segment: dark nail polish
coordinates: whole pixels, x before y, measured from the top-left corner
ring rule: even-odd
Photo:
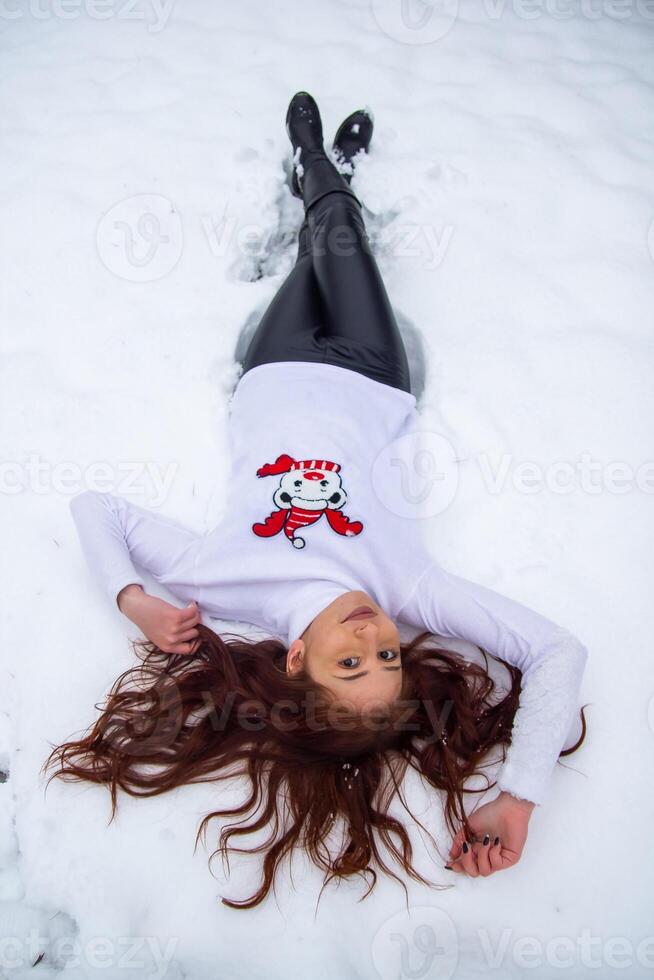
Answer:
[[[463,846],[463,853],[468,853],[469,849],[468,843],[464,841]]]
[[[489,844],[490,840],[490,835],[486,834],[483,840],[483,845],[485,846]]]
[[[499,842],[499,836],[496,836],[494,840],[494,845],[496,846]]]
[[[443,867],[447,870],[453,870],[451,866],[447,865],[446,865]]]

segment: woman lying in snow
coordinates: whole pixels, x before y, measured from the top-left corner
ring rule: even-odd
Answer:
[[[573,752],[583,741],[586,723],[577,701],[588,650],[566,629],[507,597],[445,571],[429,554],[419,532],[421,522],[394,514],[379,499],[375,461],[384,448],[416,429],[418,418],[403,342],[368,240],[359,202],[350,185],[353,164],[371,143],[372,118],[364,111],[353,113],[339,128],[331,157],[325,152],[319,109],[310,95],[300,92],[290,102],[286,127],[294,149],[292,187],[305,209],[296,264],[272,301],[251,340],[230,406],[232,473],[224,520],[204,535],[108,493],[83,492],[70,503],[84,553],[107,594],[147,638],[137,646],[141,662],[118,678],[98,719],[85,737],[54,748],[44,768],[60,764],[54,775],[109,784],[114,817],[118,787],[135,795],[154,795],[186,783],[247,776],[251,792],[241,806],[214,811],[201,822],[198,837],[213,817],[237,818],[221,832],[218,850],[224,853],[252,833],[269,827],[269,837],[248,850],[264,854],[262,886],[246,900],[222,899],[233,908],[251,908],[267,897],[280,862],[296,847],[304,848],[329,879],[364,873],[374,888],[377,868],[394,876],[393,861],[417,881],[427,881],[413,866],[410,839],[402,822],[388,812],[409,765],[443,795],[445,814],[453,839],[448,870],[485,876],[516,864],[522,853],[533,807],[544,802],[559,755]],[[498,797],[467,814],[463,795],[483,791],[469,779],[499,757]],[[274,637],[259,641],[211,631],[202,616],[253,623]],[[181,609],[147,593],[136,564],[188,604]],[[484,652],[481,665],[445,648],[442,636],[469,640]],[[489,672],[490,658],[503,663],[508,685],[501,691]],[[398,621],[421,631],[411,642],[401,642]]]

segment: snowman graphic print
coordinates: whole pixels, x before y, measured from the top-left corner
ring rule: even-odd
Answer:
[[[318,522],[323,515],[335,533],[348,537],[356,536],[364,529],[361,521],[352,521],[342,513],[347,497],[339,473],[341,466],[337,463],[322,459],[296,460],[286,454],[281,454],[273,464],[266,464],[257,470],[257,477],[280,476],[279,483],[273,495],[273,502],[277,508],[263,522],[252,524],[252,530],[258,537],[267,538],[283,533],[289,542],[297,549],[303,548],[306,542],[297,532]]]

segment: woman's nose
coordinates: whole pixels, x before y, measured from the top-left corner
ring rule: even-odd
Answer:
[[[363,639],[369,638],[375,641],[378,630],[378,625],[371,619],[367,619],[358,626],[356,630],[357,634],[361,635]]]

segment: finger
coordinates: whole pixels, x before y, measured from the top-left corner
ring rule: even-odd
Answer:
[[[506,869],[516,864],[520,858],[520,853],[502,846],[501,852],[502,868]]]
[[[480,875],[486,877],[493,873],[489,857],[490,835],[486,834],[481,841],[474,844],[473,847]]]
[[[188,641],[196,638],[199,636],[199,632],[197,628],[193,628],[185,630],[177,635],[176,640],[178,642]]]
[[[192,642],[176,643],[169,647],[166,652],[171,653],[187,655],[196,652],[200,645],[200,641],[197,640]]]
[[[502,870],[503,866],[502,857],[502,850],[500,838],[496,836],[489,846],[489,859],[491,867],[493,871]]]
[[[189,630],[189,629],[194,628],[200,624],[200,618],[192,618],[194,619],[180,621],[172,624],[172,629],[175,634],[178,635]]]
[[[473,848],[469,842],[464,841],[462,848],[462,853],[458,863],[459,863],[465,872],[467,874],[471,877],[477,877],[479,873],[476,860],[476,856]]]
[[[450,847],[449,856],[452,858],[458,858],[462,848],[462,845],[465,839],[465,831],[461,828],[455,836]]]
[[[200,621],[200,612],[197,606],[194,602],[193,605],[184,608],[177,611],[178,622],[187,623],[193,621]]]
[[[174,639],[179,639],[181,635],[199,624],[200,620],[194,617],[195,618],[182,620],[175,619],[170,625],[169,632]]]

